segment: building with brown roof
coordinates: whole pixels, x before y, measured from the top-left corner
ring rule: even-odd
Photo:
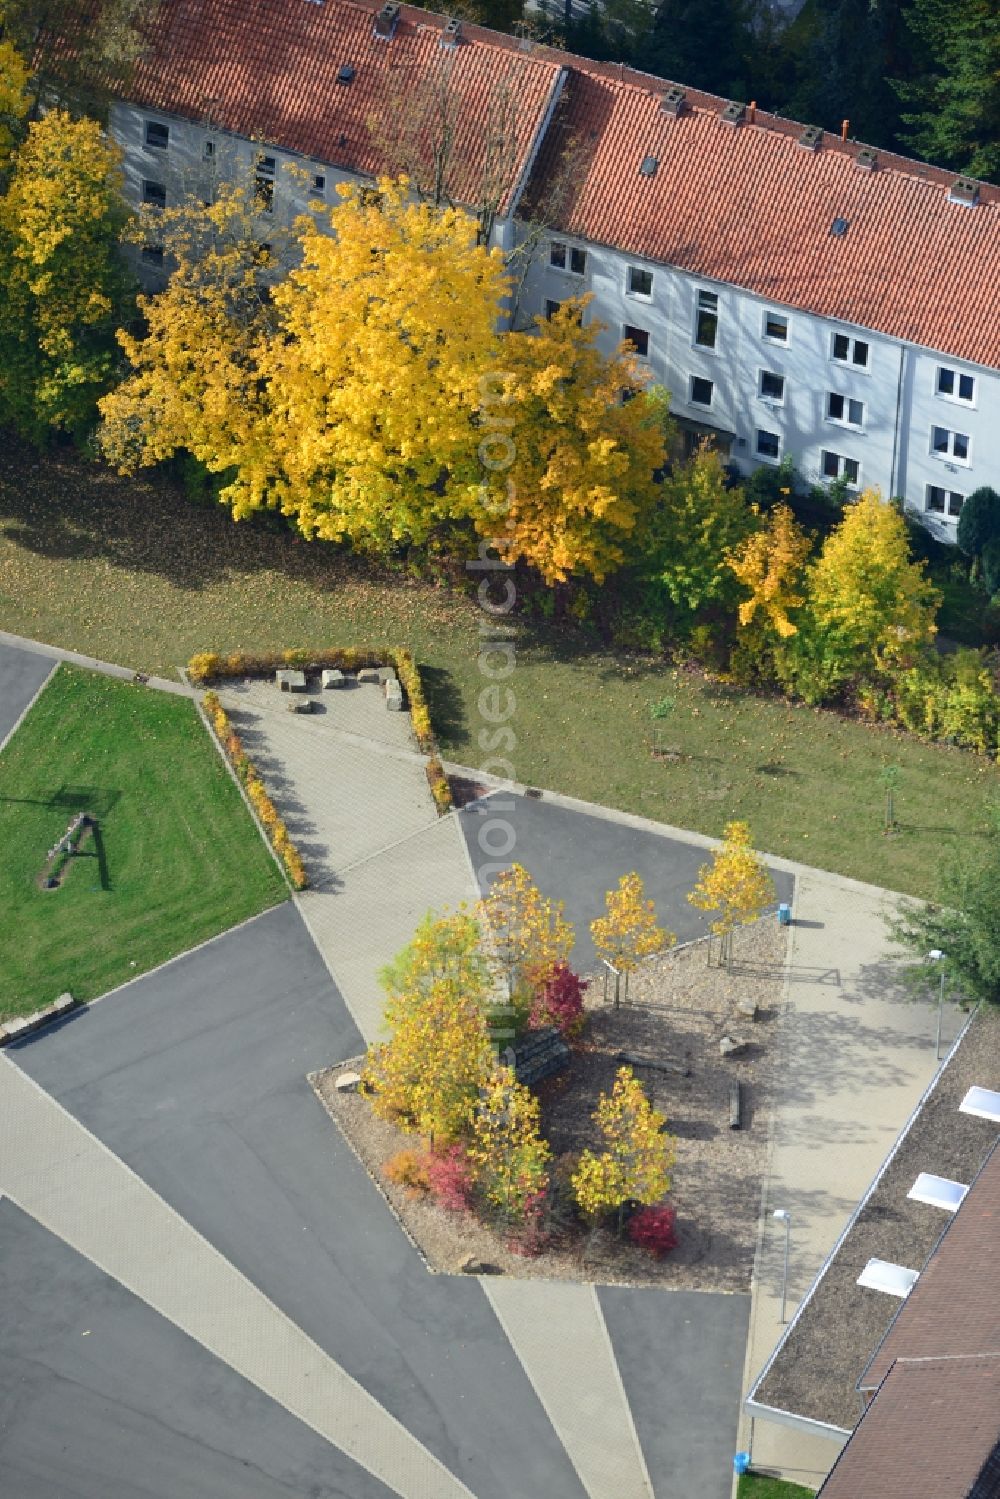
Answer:
[[[671,395],[672,409],[691,440],[710,435],[742,472],[790,456],[804,476],[899,494],[941,534],[951,536],[964,496],[981,484],[1000,483],[1000,428],[990,417],[1000,398],[1000,190],[638,73],[376,0],[161,0],[147,55],[112,118],[134,199],[159,203],[224,171],[255,171],[269,223],[288,219],[339,181],[403,170],[440,198],[468,206],[494,244],[533,248],[515,316],[524,327],[573,294],[588,292],[607,347],[627,336]]]

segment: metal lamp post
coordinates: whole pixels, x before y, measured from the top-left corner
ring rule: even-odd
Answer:
[[[940,1060],[940,1052],[942,1020],[946,974],[943,964],[945,953],[939,949],[932,949],[928,955],[928,959],[941,965],[940,970],[939,1002],[938,1006],[936,1030],[936,1048],[935,1052],[936,1060]]]
[[[773,1211],[773,1217],[784,1224],[785,1233],[781,1301],[781,1313],[780,1320],[783,1325],[786,1320],[786,1301],[788,1276],[791,1215],[788,1210],[778,1209]]]

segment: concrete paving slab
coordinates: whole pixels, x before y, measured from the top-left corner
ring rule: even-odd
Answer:
[[[347,734],[409,752],[416,750],[408,713],[388,711],[382,684],[349,682],[338,689],[323,689],[318,679],[310,678],[307,690],[312,707],[308,726],[317,735]],[[238,682],[225,682],[220,689],[220,696],[240,702],[247,710],[267,716],[287,712],[287,705],[273,681],[248,678]]]
[[[99,1003],[70,1025],[16,1048],[16,1061],[90,1128],[275,1305],[470,1490],[479,1499],[508,1499],[520,1491],[563,1499],[584,1499],[579,1482],[475,1278],[431,1276],[306,1083],[304,1072],[360,1050],[361,1041],[294,907],[288,904]]]
[[[750,1309],[750,1296],[603,1286],[598,1295],[658,1499],[729,1499],[740,1408],[741,1383]]]
[[[0,643],[0,748],[4,744],[56,666],[53,660],[11,645]]]
[[[476,894],[456,818],[450,816],[436,820],[400,844],[346,871],[334,887],[304,891],[296,900],[365,1041],[385,1038],[383,1019],[385,996],[377,973],[411,941],[416,925],[430,909],[438,913],[474,902]]]
[[[481,888],[489,888],[496,864],[522,863],[543,891],[564,901],[566,917],[575,925],[577,940],[571,961],[581,972],[593,972],[597,962],[589,932],[590,921],[605,913],[604,895],[625,874],[636,871],[642,876],[648,898],[654,900],[661,925],[674,932],[680,942],[705,935],[710,918],[685,900],[708,856],[702,843],[688,843],[670,835],[570,809],[548,801],[500,792],[462,810],[459,816]],[[790,901],[793,881],[787,873],[773,870],[778,900]],[[501,841],[499,831],[483,833],[487,823],[506,824],[510,838]],[[499,861],[489,850],[506,846],[510,849]]]
[[[514,1348],[576,1468],[590,1499],[653,1499],[653,1490],[595,1287],[560,1282],[493,1280],[484,1281],[487,1294]]]
[[[176,1499],[184,1494],[211,1499],[285,1499],[306,1494],[321,1499],[390,1499],[390,1490],[76,1252],[6,1200],[0,1204],[0,1292],[5,1312],[0,1324],[0,1460],[4,1494],[21,1499]]]
[[[886,957],[888,945],[883,915],[898,899],[889,892],[863,889],[806,869],[798,875],[789,961],[788,1011],[783,1021],[760,1249],[757,1262],[744,1386],[749,1388],[780,1338],[784,1227],[771,1216],[776,1207],[791,1212],[787,1314],[790,1318],[937,1068],[935,1049],[936,1004],[913,1001],[899,983],[898,965]],[[837,1442],[758,1419],[753,1423],[752,1446],[755,1463],[803,1484],[819,1485],[838,1453]],[[956,1011],[946,1011],[943,1038],[949,1046],[964,1020]],[[751,1443],[750,1420],[743,1415],[740,1446]]]

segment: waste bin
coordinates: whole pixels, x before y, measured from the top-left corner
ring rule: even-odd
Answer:
[[[749,1452],[738,1452],[733,1459],[733,1466],[734,1472],[738,1475],[742,1475],[748,1472],[751,1460],[751,1456]]]
[[[791,906],[787,903],[781,903],[778,907],[778,921],[780,926],[788,926],[791,922]]]

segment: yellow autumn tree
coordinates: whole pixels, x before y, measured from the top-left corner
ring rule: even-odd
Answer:
[[[106,139],[96,121],[75,118],[54,109],[31,124],[13,159],[9,188],[0,203],[0,423],[9,423],[39,445],[56,429],[82,438],[96,418],[95,401],[109,382],[115,356],[114,333],[127,305],[128,283],[116,247],[127,212],[121,194],[120,151]]]
[[[492,986],[492,974],[481,947],[482,934],[479,924],[471,913],[461,909],[457,912],[439,916],[429,913],[419,923],[411,941],[379,974],[379,979],[391,1002],[406,1002],[411,997],[421,998],[436,981],[451,984],[456,993],[477,996],[484,1000]]]
[[[522,1222],[539,1205],[548,1185],[548,1166],[552,1151],[540,1133],[540,1103],[528,1088],[517,1082],[512,1069],[499,1065],[491,1075],[476,1105],[468,1154],[477,1187],[485,1200],[507,1225]]]
[[[834,696],[848,681],[877,678],[913,663],[922,647],[933,639],[936,630],[935,619],[941,596],[925,575],[924,565],[911,557],[905,520],[896,505],[884,503],[876,489],[867,489],[846,509],[840,523],[825,541],[818,556],[806,569],[805,599],[796,635],[788,640],[776,658],[781,679],[812,703]]]
[[[493,1059],[485,1011],[479,997],[463,992],[447,979],[434,979],[422,993],[406,993],[387,1006],[386,1019],[392,1029],[391,1040],[371,1047],[363,1071],[364,1084],[373,1092],[373,1107],[378,1116],[394,1120],[404,1129],[427,1137],[432,1148],[449,1142],[469,1129],[476,1103],[492,1071]]]
[[[675,935],[661,928],[657,921],[654,902],[646,898],[643,882],[639,874],[632,872],[621,877],[617,889],[605,893],[606,915],[591,922],[590,929],[597,955],[625,975],[625,995],[627,999],[629,977],[643,958],[653,955],[676,942]]]
[[[0,43],[0,180],[8,167],[12,150],[22,134],[22,125],[30,106],[29,80],[30,72],[25,59],[9,38],[5,37]],[[4,27],[6,20],[5,7],[0,3],[0,28]]]
[[[763,529],[753,533],[728,555],[729,565],[748,595],[738,606],[739,625],[745,629],[755,622],[783,638],[793,635],[797,630],[791,616],[803,604],[802,573],[810,548],[809,540],[787,505],[779,504],[768,515]]]
[[[733,936],[737,927],[759,918],[776,897],[773,882],[763,861],[752,847],[750,826],[744,821],[731,821],[725,826],[723,842],[713,850],[711,861],[701,867],[695,887],[688,895],[687,900],[698,909],[718,913],[711,925],[711,933],[721,938],[722,956],[730,970],[732,966]]]
[[[563,915],[563,904],[543,895],[523,865],[515,864],[498,874],[479,907],[480,918],[489,941],[491,954],[517,1011],[528,1012],[536,995],[556,965],[566,963],[574,942],[573,928]]]
[[[267,386],[267,443],[272,465],[270,497],[307,537],[350,541],[355,547],[378,550],[425,540],[439,520],[471,513],[478,487],[478,421],[483,380],[497,367],[496,326],[507,285],[501,254],[478,245],[476,220],[459,210],[413,200],[405,178],[379,181],[377,190],[340,187],[341,201],[329,211],[330,235],[311,220],[300,225],[301,262],[273,291],[280,332],[261,357],[261,377]],[[259,503],[252,489],[234,505],[236,515],[246,514]]]
[[[582,1212],[591,1219],[615,1212],[620,1233],[625,1205],[631,1201],[651,1206],[667,1194],[671,1183],[670,1172],[675,1159],[675,1140],[664,1132],[665,1116],[652,1107],[641,1085],[629,1066],[619,1070],[610,1095],[602,1094],[593,1117],[603,1137],[605,1148],[600,1154],[584,1149],[571,1181],[575,1199]]]
[[[550,584],[566,580],[572,574],[586,574],[600,581],[623,562],[627,546],[634,545],[658,498],[654,474],[665,461],[665,393],[647,390],[646,370],[626,344],[607,357],[595,345],[601,324],[580,322],[589,297],[566,303],[549,320],[539,318],[536,331],[510,333],[503,338],[495,391],[484,409],[482,452],[489,467],[472,513],[480,536],[490,537],[506,562],[526,561]]]
[[[220,184],[210,204],[190,199],[163,210],[145,209],[131,236],[136,242],[162,246],[173,270],[163,291],[138,299],[145,326],[141,337],[123,329],[118,338],[131,371],[99,404],[103,419],[98,438],[106,459],[125,474],[185,451],[212,473],[227,476],[220,498],[249,510],[267,503],[270,462],[264,430],[259,361],[274,328],[263,276],[266,272],[252,190],[246,182]]]

